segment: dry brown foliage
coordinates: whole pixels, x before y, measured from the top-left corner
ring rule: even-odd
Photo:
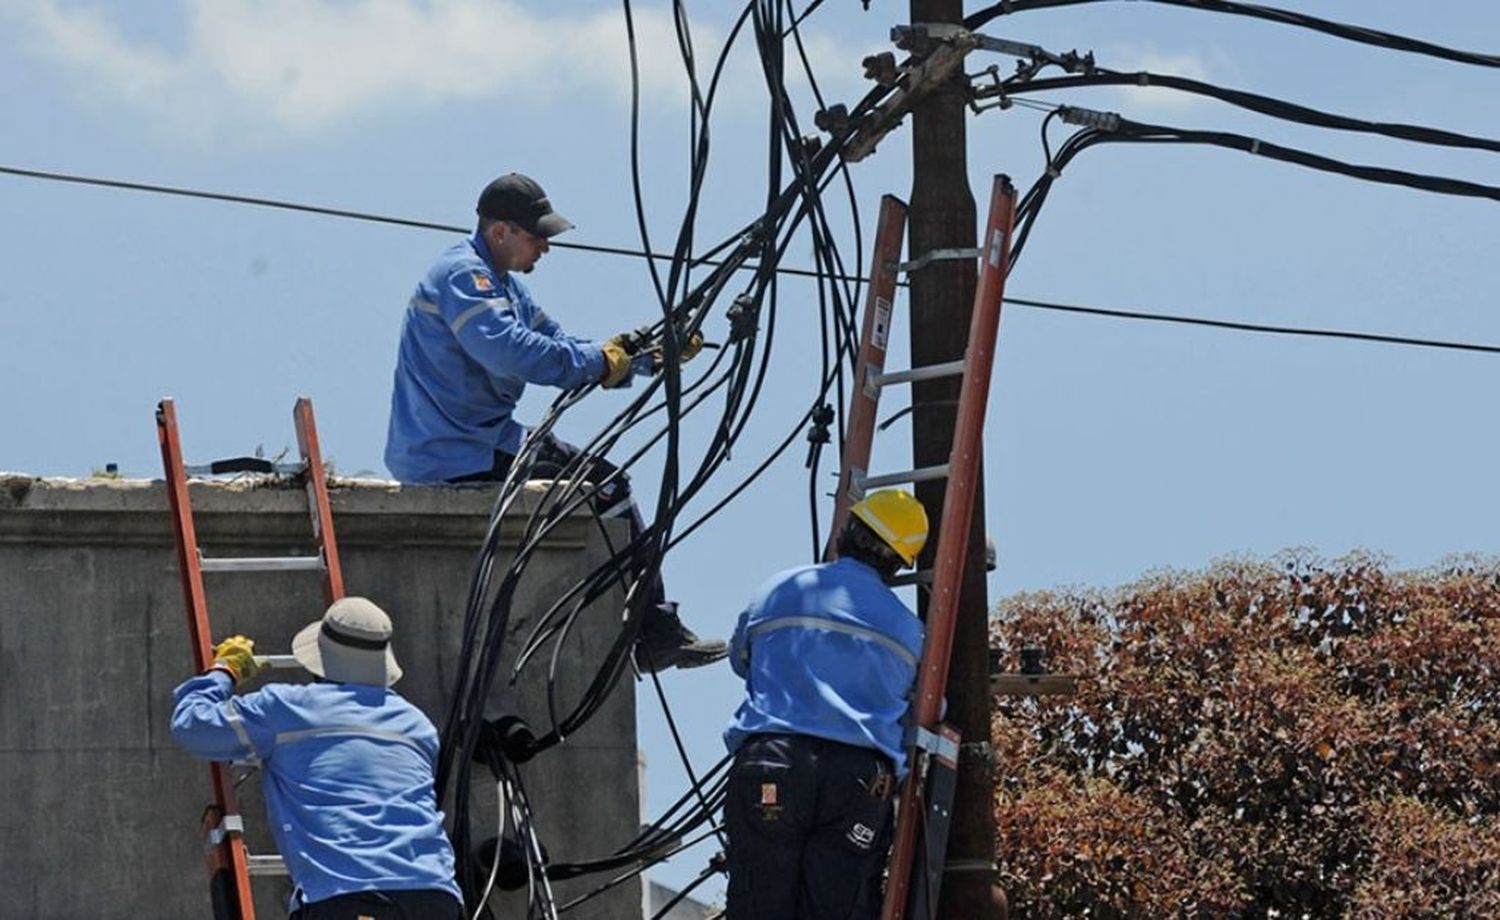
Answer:
[[[1015,917],[1500,918],[1500,562],[1464,558],[1420,573],[1390,573],[1381,560],[1362,554],[1327,562],[1301,552],[1269,562],[1225,561],[1204,572],[1155,574],[1116,592],[1063,592],[1020,595],[1002,603],[992,630],[1010,670],[1022,645],[1041,645],[1051,670],[1083,675],[1079,695],[1067,700],[999,698],[994,716],[999,861]]]

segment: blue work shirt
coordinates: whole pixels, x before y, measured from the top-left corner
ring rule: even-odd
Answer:
[[[435,798],[434,774],[439,742],[435,727],[423,713],[391,689],[367,685],[334,683],[270,684],[255,692],[234,696],[232,678],[217,669],[177,686],[171,728],[174,739],[191,754],[207,760],[258,762],[263,772],[263,793],[271,831],[296,887],[291,908],[354,892],[374,890],[445,890],[462,900],[454,875],[454,857]]]
[[[394,379],[385,461],[390,472],[401,482],[424,483],[440,482],[492,469],[495,451],[518,453],[525,429],[511,416],[528,382],[571,389],[600,379],[606,366],[601,345],[569,336],[535,304],[528,290],[512,273],[495,270],[482,237],[477,233],[446,251],[418,285],[406,308]]]
[[[904,723],[922,649],[923,624],[867,564],[848,558],[829,563],[795,568],[779,574],[763,585],[739,619],[729,650],[733,671],[745,679],[747,694],[723,737],[730,752],[736,751],[747,736],[759,733],[802,734],[878,750],[892,758],[898,776],[905,773]]]

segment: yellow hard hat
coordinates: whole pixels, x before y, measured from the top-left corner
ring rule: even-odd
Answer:
[[[850,507],[850,513],[864,523],[908,565],[913,564],[925,545],[929,531],[928,519],[924,508],[911,493],[898,489],[887,489],[872,493]]]

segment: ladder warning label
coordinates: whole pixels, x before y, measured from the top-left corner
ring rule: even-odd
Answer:
[[[877,297],[875,303],[874,320],[872,332],[872,345],[881,350],[886,349],[889,335],[889,323],[891,311],[891,304],[889,300],[882,297]]]

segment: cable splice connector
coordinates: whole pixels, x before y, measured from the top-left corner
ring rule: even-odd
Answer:
[[[736,297],[726,315],[730,325],[729,343],[734,343],[754,337],[758,330],[758,318],[759,304],[749,293],[742,293]]]
[[[813,411],[806,437],[809,445],[805,467],[810,468],[814,465],[822,447],[831,441],[830,427],[835,418],[834,408],[826,403],[821,403]]]
[[[1122,117],[1119,113],[1106,112],[1071,106],[1064,106],[1057,109],[1057,113],[1064,123],[1106,131],[1113,132],[1119,130]]]

